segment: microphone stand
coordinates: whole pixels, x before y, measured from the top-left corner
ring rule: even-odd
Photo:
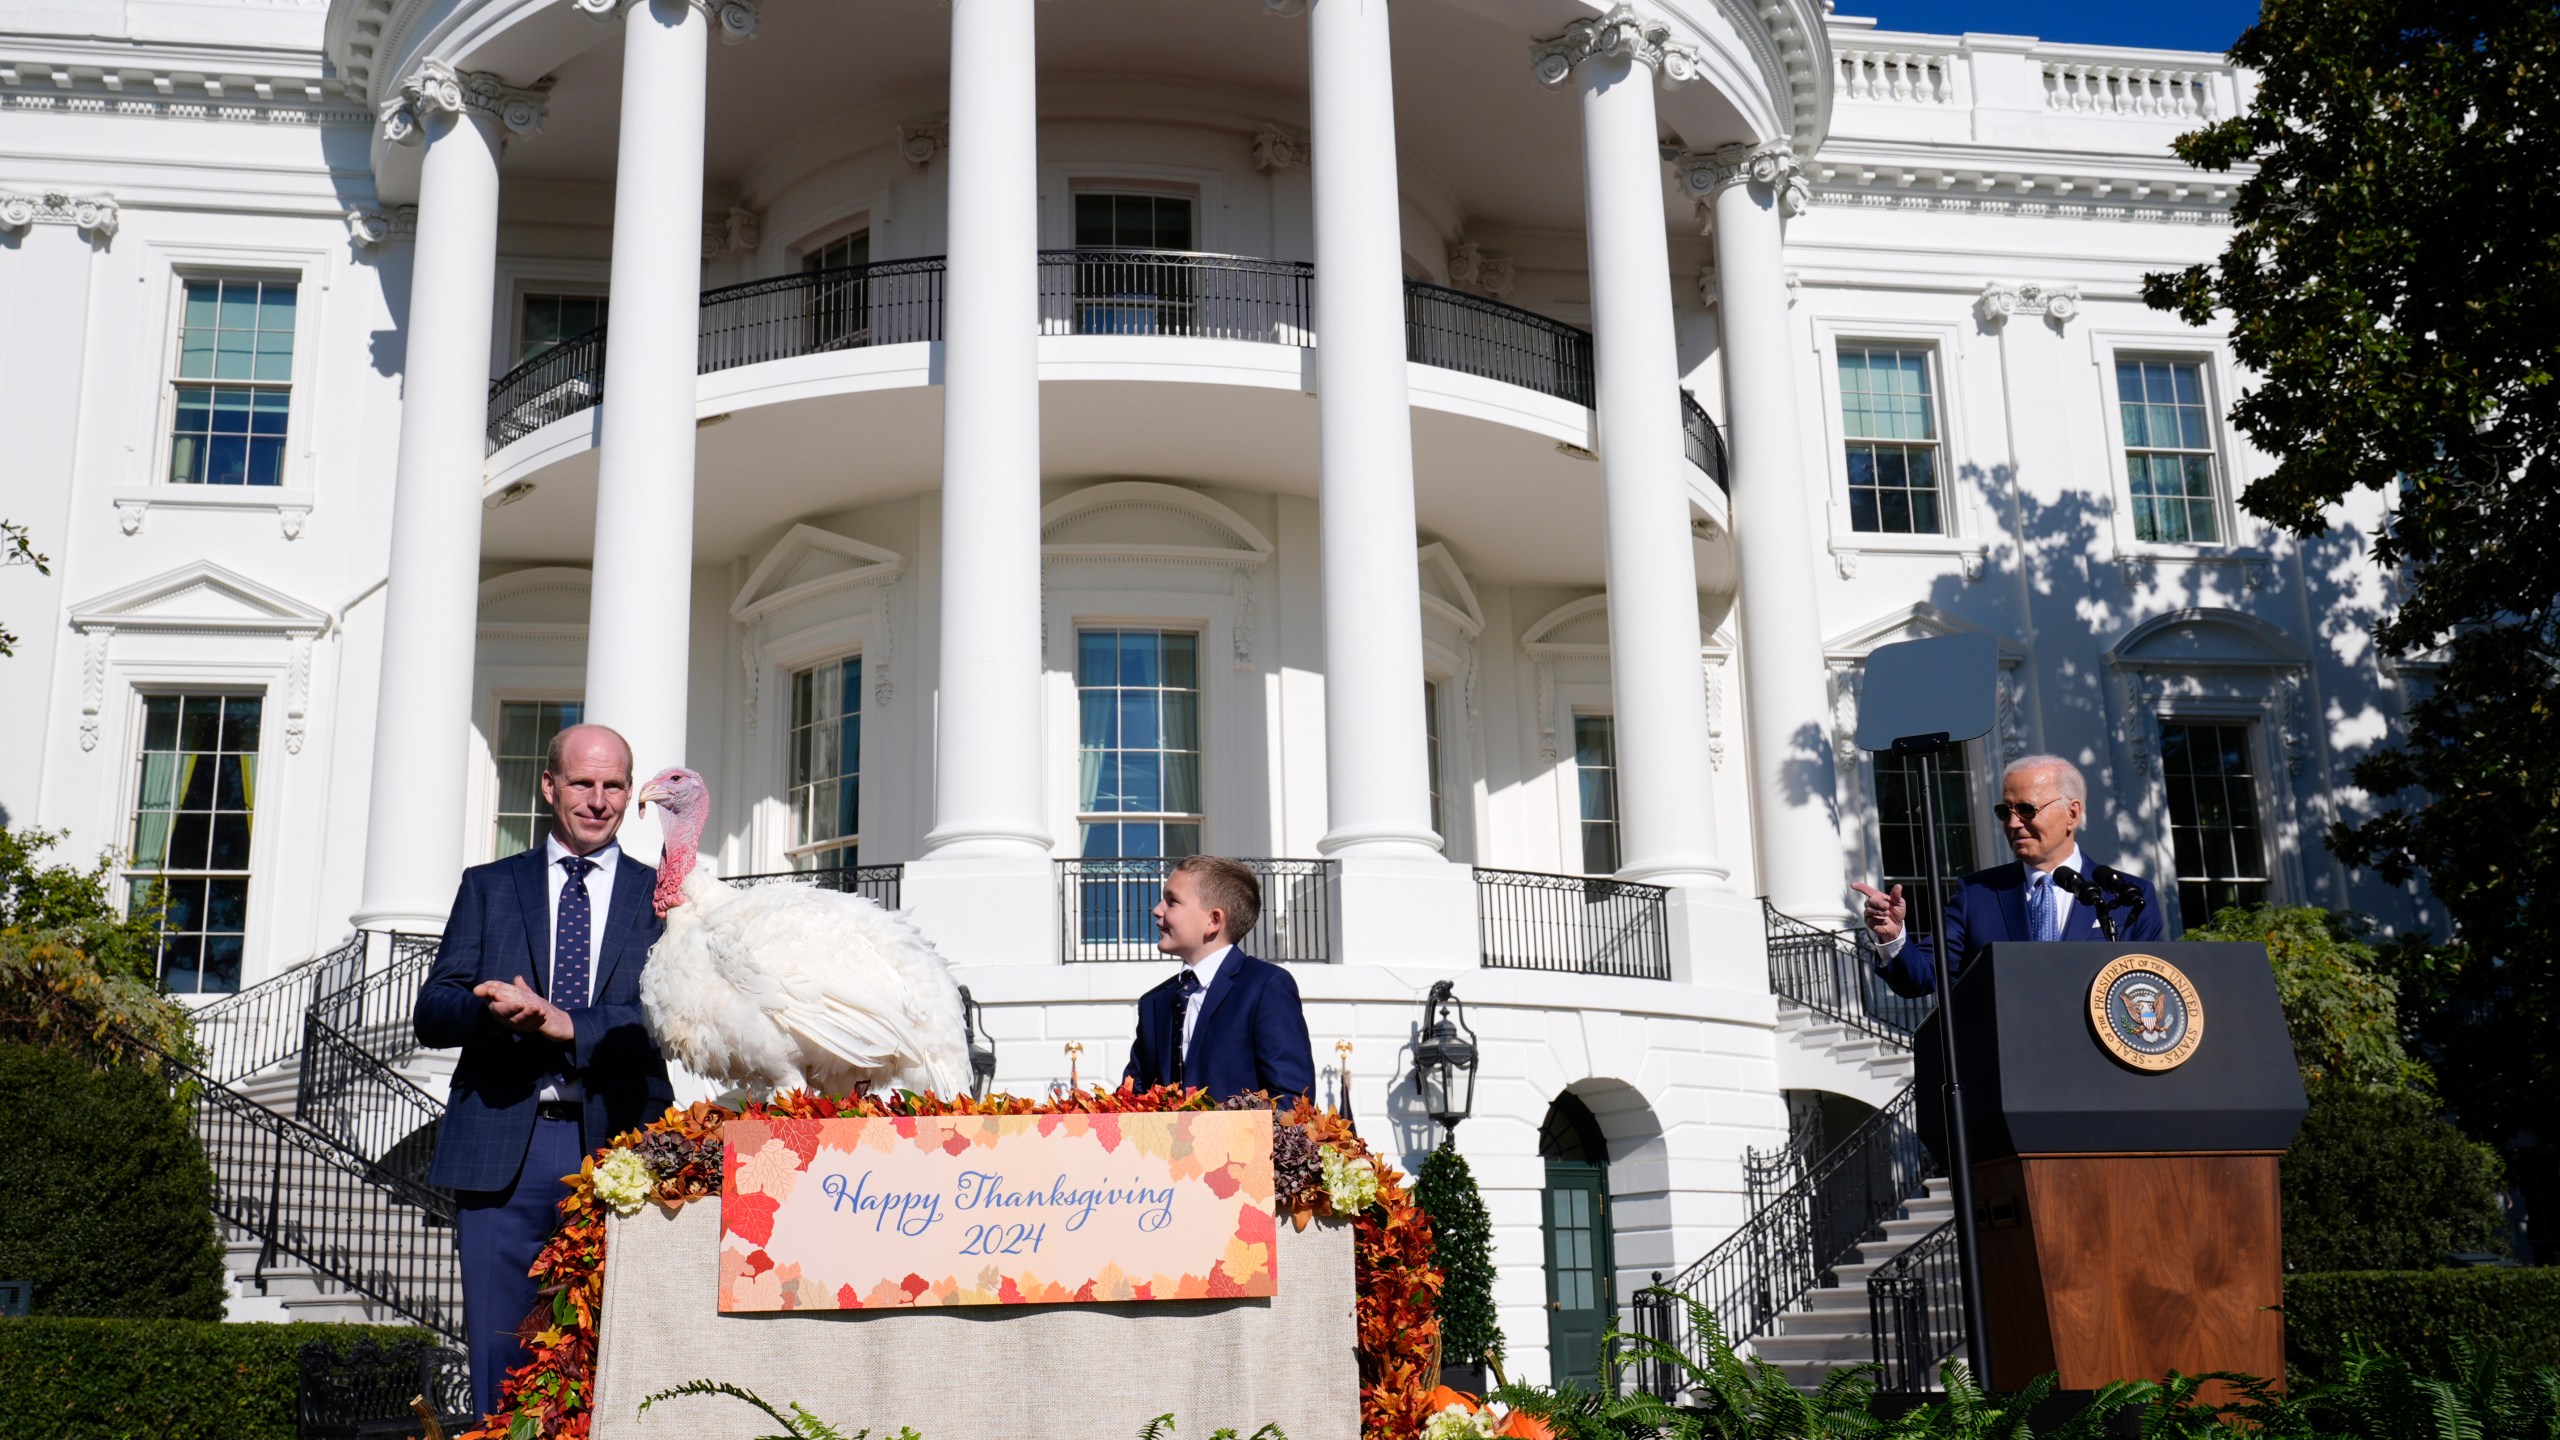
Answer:
[[[1945,1053],[1946,1075],[1944,1102],[1952,1151],[1949,1168],[1957,1232],[1967,1364],[1976,1385],[1988,1388],[1987,1335],[1968,1126],[1964,1105],[1953,998],[1953,972],[1961,957],[1947,954],[1947,899],[1938,808],[1936,756],[1955,746],[1947,732],[1895,738],[1892,752],[1918,760],[1923,814],[1923,841],[1934,921],[1932,940],[1934,990]]]

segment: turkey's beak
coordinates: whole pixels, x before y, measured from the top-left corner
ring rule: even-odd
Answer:
[[[652,783],[643,786],[635,798],[641,814],[645,815],[647,807],[653,802],[663,804],[668,798],[668,793],[663,786]]]

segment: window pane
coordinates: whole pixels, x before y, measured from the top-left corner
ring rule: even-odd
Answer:
[[[1077,639],[1079,735],[1078,805],[1085,828],[1086,856],[1151,856],[1173,845],[1196,845],[1202,807],[1197,635],[1148,629],[1104,627],[1079,631]],[[1154,817],[1111,824],[1112,814]]]
[[[2167,795],[2181,906],[2187,925],[2202,924],[2222,905],[2248,902],[2241,897],[2263,898],[2267,885],[2263,840],[2256,825],[2255,781],[2249,725],[2165,722],[2161,726],[2164,789]]]
[[[1610,874],[1618,868],[1617,797],[1612,716],[1576,715],[1575,719],[1577,803],[1582,824],[1583,871],[1592,874]]]
[[[126,874],[129,903],[137,913],[148,913],[157,898],[161,974],[172,989],[184,993],[229,991],[239,986],[249,890],[261,697],[196,694],[145,696],[136,796]]]
[[[581,721],[581,702],[539,701],[502,701],[496,728],[498,789],[493,854],[500,859],[541,843],[549,828],[549,812],[539,793],[539,777],[551,741],[561,730]]]
[[[852,863],[860,832],[861,707],[863,699],[860,657],[850,656],[792,673],[794,704],[787,751],[792,793],[794,868],[827,868]]]

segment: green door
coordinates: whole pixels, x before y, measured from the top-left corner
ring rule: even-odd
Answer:
[[[1604,1168],[1588,1162],[1550,1159],[1546,1165],[1544,1229],[1549,1321],[1549,1353],[1555,1384],[1596,1388],[1602,1340],[1613,1312],[1611,1285],[1613,1262]]]

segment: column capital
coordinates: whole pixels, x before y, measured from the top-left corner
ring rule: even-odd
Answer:
[[[1293,168],[1311,169],[1312,144],[1310,139],[1296,135],[1275,124],[1265,123],[1254,134],[1251,141],[1252,162],[1257,170],[1268,172]]]
[[[360,248],[373,249],[396,239],[414,239],[419,211],[415,205],[402,205],[381,209],[349,209],[345,215],[351,241]]]
[[[744,207],[731,205],[724,216],[705,218],[702,229],[702,258],[707,261],[730,253],[752,251],[761,244],[763,215]]]
[[[1531,70],[1541,84],[1561,87],[1584,61],[1599,56],[1623,56],[1652,69],[1664,85],[1678,86],[1700,75],[1700,58],[1695,48],[1671,40],[1671,28],[1664,22],[1638,16],[1631,5],[1618,4],[1602,16],[1575,20],[1561,36],[1532,45]]]
[[[380,121],[384,138],[394,144],[413,144],[424,137],[426,115],[437,112],[458,116],[475,113],[497,121],[511,139],[537,133],[547,112],[548,87],[521,88],[510,86],[494,73],[460,71],[444,61],[425,60],[400,83],[397,94],[381,106]]]
[[[1684,193],[1708,199],[1734,183],[1762,184],[1775,190],[1786,215],[1802,215],[1811,203],[1811,184],[1788,140],[1732,143],[1707,152],[1680,152],[1673,158]]]
[[[686,0],[696,9],[702,12],[714,32],[727,44],[741,44],[756,37],[761,0]],[[644,0],[569,0],[575,8],[600,22],[609,23],[620,18],[630,6]]]
[[[20,231],[39,223],[66,224],[88,233],[93,240],[111,241],[121,225],[117,200],[106,194],[75,196],[65,191],[49,189],[35,194],[0,191],[0,230]]]
[[[1975,306],[1978,316],[1986,323],[1997,327],[2016,314],[2042,314],[2057,327],[2064,326],[2080,312],[2081,298],[2077,286],[2051,286],[2032,282],[2020,283],[1995,282],[1986,285]]]

